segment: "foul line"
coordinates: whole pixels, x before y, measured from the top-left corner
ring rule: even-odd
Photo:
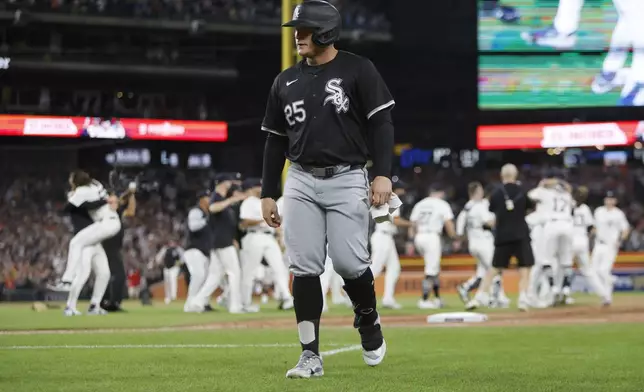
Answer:
[[[342,353],[351,351],[355,351],[360,349],[363,347],[360,345],[350,345],[352,346],[348,346],[340,348],[322,352],[320,352],[320,356],[324,358],[330,356]]]
[[[275,344],[150,344],[146,345],[142,344],[138,345],[28,345],[0,346],[0,351],[21,350],[43,350],[66,349],[88,350],[101,349],[228,349],[251,348],[283,348],[300,347],[300,344],[283,344],[277,343]],[[359,344],[321,352],[321,356],[330,356],[349,351],[354,351],[361,348]],[[343,346],[340,344],[331,343],[326,346]]]

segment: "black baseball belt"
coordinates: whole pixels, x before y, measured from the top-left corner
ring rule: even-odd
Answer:
[[[315,177],[322,178],[328,178],[332,177],[341,172],[360,169],[364,168],[364,165],[360,164],[347,165],[323,166],[319,166],[303,164],[297,163],[297,164],[303,171],[308,173]]]

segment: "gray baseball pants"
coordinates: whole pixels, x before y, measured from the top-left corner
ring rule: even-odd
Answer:
[[[329,178],[317,177],[306,171],[296,162],[289,166],[284,189],[283,225],[286,251],[292,273],[296,276],[319,276],[324,272],[327,241],[329,255],[338,274],[345,279],[357,279],[370,265],[370,257],[367,249],[369,221],[369,184],[366,170],[362,168],[352,170],[349,166],[336,166],[336,174]]]

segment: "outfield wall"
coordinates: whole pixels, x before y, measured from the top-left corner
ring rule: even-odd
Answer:
[[[644,291],[644,253],[623,253],[618,256],[615,266],[614,273],[618,278],[616,285],[616,290],[629,291]],[[441,289],[443,293],[455,293],[456,285],[466,280],[473,274],[475,267],[475,260],[467,254],[460,256],[445,256],[441,262]],[[421,291],[421,283],[423,276],[423,259],[418,257],[402,257],[401,262],[403,270],[396,288],[397,295],[418,295]],[[507,293],[516,293],[518,289],[518,273],[514,269],[504,273],[504,283]],[[576,276],[574,284],[575,291],[589,291],[583,276]],[[163,282],[152,285],[153,298],[164,299]],[[178,294],[180,298],[185,298],[186,293],[185,280],[180,277]],[[384,275],[376,278],[376,290],[380,295],[383,291]]]

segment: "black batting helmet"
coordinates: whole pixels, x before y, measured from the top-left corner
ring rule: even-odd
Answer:
[[[292,20],[284,24],[283,27],[305,27],[313,29],[312,40],[314,44],[324,47],[332,44],[340,38],[341,22],[341,17],[339,11],[331,4],[326,1],[320,0],[308,0],[297,6],[294,11]]]

